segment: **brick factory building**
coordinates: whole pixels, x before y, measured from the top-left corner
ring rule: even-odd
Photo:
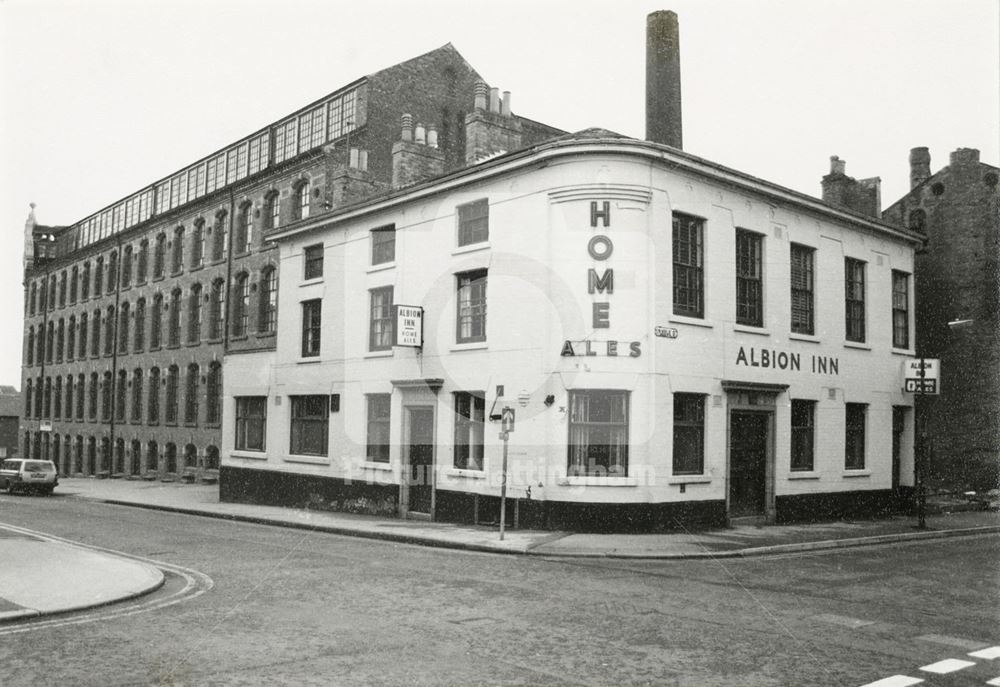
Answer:
[[[911,191],[884,212],[885,219],[908,227],[926,238],[926,246],[916,256],[917,332],[917,354],[941,360],[941,395],[925,397],[918,402],[918,415],[926,425],[929,477],[934,486],[956,490],[986,490],[1000,487],[1000,190],[998,186],[1000,168],[981,162],[978,149],[960,149],[951,153],[949,164],[932,175],[928,148],[914,148],[910,153]]]
[[[389,189],[393,171],[389,144],[398,130],[399,112],[408,111],[419,121],[435,122],[426,134],[437,142],[433,161],[447,170],[465,163],[464,127],[474,85],[482,80],[450,44],[422,56],[367,76],[71,225],[46,227],[36,222],[33,207],[25,226],[25,313],[22,385],[24,390],[23,450],[27,456],[53,459],[63,474],[213,479],[220,465],[222,365],[225,356],[274,348],[279,278],[277,252],[265,235],[344,205],[356,197]],[[562,132],[513,116],[510,123],[527,144]]]

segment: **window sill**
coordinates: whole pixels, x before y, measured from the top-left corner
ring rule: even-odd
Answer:
[[[485,471],[481,470],[477,470],[457,468],[450,468],[446,470],[446,475],[450,477],[454,477],[474,479],[485,479],[486,477]]]
[[[203,264],[196,264],[198,265],[193,265],[188,268],[189,273],[190,272],[196,272],[201,270],[205,268]]]
[[[154,276],[151,281],[156,282],[163,281],[165,277],[162,275],[158,276]]]
[[[682,324],[706,328],[710,329],[715,328],[713,324],[707,322],[703,319],[677,315],[676,314],[667,319],[671,324]]]
[[[183,273],[183,269],[176,269],[178,270],[174,270],[168,275],[172,278],[180,277]]]
[[[843,472],[842,475],[843,478],[868,478],[872,476],[871,470],[867,469],[859,469],[855,470],[849,469]]]
[[[390,462],[382,462],[366,461],[361,464],[361,468],[365,469],[381,471],[392,471],[393,468]]]
[[[712,477],[702,474],[696,475],[679,475],[673,476],[668,479],[668,484],[710,484],[712,481]]]
[[[210,261],[209,265],[212,266],[223,264],[225,262],[225,258],[223,255],[222,257],[214,258]]]
[[[328,456],[289,455],[288,455],[281,458],[286,462],[322,465],[330,465],[331,462]]]
[[[917,357],[915,351],[912,349],[903,349],[894,347],[891,351],[893,355],[896,355],[913,358]]]
[[[757,327],[750,325],[734,324],[733,329],[734,332],[744,333],[762,336],[770,337],[771,333],[769,330],[762,327]]]
[[[316,364],[322,362],[321,358],[318,356],[313,356],[315,357],[303,358],[296,360],[297,364],[305,364],[307,365],[312,364]]]
[[[822,343],[819,337],[812,335],[797,333],[789,333],[788,336],[789,340],[799,341],[817,344]]]
[[[635,487],[639,485],[638,478],[632,477],[619,477],[609,476],[605,477],[593,476],[571,476],[557,479],[557,484],[561,486],[589,486],[612,487]]]
[[[794,472],[790,472],[787,477],[788,480],[819,480],[820,476],[814,471],[796,471]]]
[[[395,261],[390,261],[392,262],[381,263],[370,266],[367,270],[369,274],[387,270],[392,269],[396,267]]]
[[[272,338],[276,336],[276,331],[258,331],[255,335],[259,338]]]
[[[458,247],[452,251],[452,255],[461,255],[490,249],[491,245],[488,240],[487,241]]]
[[[231,336],[230,341],[231,342],[247,341],[248,337],[246,334],[242,334],[240,335],[235,335]]]
[[[299,285],[301,287],[305,287],[312,286],[318,284],[323,284],[323,276],[320,277],[313,278],[300,282]]]
[[[488,341],[479,342],[461,343],[452,345],[449,349],[451,352],[455,352],[473,350],[484,350],[488,349]]]
[[[391,348],[386,350],[382,350],[370,351],[366,352],[363,356],[365,358],[389,358],[394,355],[394,351]]]
[[[871,345],[863,342],[857,342],[845,341],[843,345],[845,349],[846,348],[861,350],[872,351]]]
[[[231,458],[241,458],[258,460],[262,460],[266,461],[268,458],[267,454],[264,450],[259,452],[247,450],[234,450],[229,453]]]
[[[201,343],[200,339],[198,340],[193,341],[189,341],[184,345],[187,347],[193,347],[201,345]]]

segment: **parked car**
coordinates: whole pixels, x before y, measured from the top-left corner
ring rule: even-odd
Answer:
[[[8,459],[0,463],[0,489],[5,489],[12,494],[16,491],[35,491],[45,494],[51,494],[58,483],[57,469],[52,461],[40,460]]]

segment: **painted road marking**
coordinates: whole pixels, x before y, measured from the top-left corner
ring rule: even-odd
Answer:
[[[932,642],[944,645],[973,650],[982,649],[988,645],[983,642],[956,637],[934,634],[927,634],[915,638],[918,640]]]
[[[986,684],[988,685],[996,687],[996,686],[1000,686],[1000,677],[987,681]]]
[[[921,671],[939,674],[946,674],[958,671],[968,667],[977,665],[973,662],[956,659],[946,659],[920,668]]]
[[[847,627],[856,628],[867,626],[875,624],[875,621],[869,621],[833,614],[822,614],[814,617],[818,620]]]
[[[896,675],[863,685],[860,687],[907,687],[924,682],[922,679],[901,675]]]
[[[1000,645],[972,652],[971,651],[968,655],[972,657],[990,660],[1000,658]]]

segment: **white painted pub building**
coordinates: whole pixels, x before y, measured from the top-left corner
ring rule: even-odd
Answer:
[[[499,415],[504,406],[515,412],[507,470],[508,518],[524,526],[639,531],[747,517],[778,521],[884,509],[913,481],[913,396],[902,393],[902,363],[914,355],[912,276],[916,235],[660,144],[589,130],[505,155],[299,223],[273,235],[281,251],[277,350],[226,357],[221,498],[480,523],[496,521],[503,473]]]

